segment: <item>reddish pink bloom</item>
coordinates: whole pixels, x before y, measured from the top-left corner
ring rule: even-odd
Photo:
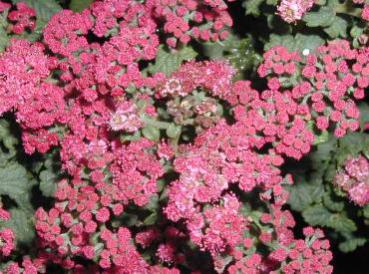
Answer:
[[[369,177],[369,161],[363,156],[358,156],[360,157],[350,159],[345,162],[343,170],[338,172],[335,178],[335,184],[344,191],[348,193],[350,199],[355,203],[360,206],[364,206],[369,203],[369,186],[367,182]]]
[[[288,23],[293,23],[301,19],[304,14],[311,9],[314,4],[315,0],[282,0],[279,5],[277,9],[278,10],[278,14],[282,17],[282,19]]]

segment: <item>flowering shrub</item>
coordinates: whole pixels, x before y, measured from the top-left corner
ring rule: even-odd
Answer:
[[[0,273],[125,273],[129,274],[160,273],[325,273],[344,270],[336,258],[365,245],[368,240],[369,209],[368,106],[365,93],[369,85],[369,53],[367,30],[368,5],[362,2],[266,1],[178,0],[17,1],[0,1]]]

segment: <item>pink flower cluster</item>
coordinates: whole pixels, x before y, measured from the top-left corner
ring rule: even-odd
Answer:
[[[349,159],[344,163],[344,168],[336,174],[334,182],[338,187],[348,194],[349,198],[356,204],[360,206],[366,206],[369,202],[369,162],[367,158],[363,156],[360,156],[355,158]]]
[[[209,61],[199,62],[191,61],[184,64],[168,78],[164,79],[162,83],[158,85],[156,98],[166,100],[167,112],[173,117],[173,121],[178,125],[186,126],[190,123],[194,124],[197,132],[201,132],[203,128],[208,128],[216,124],[221,119],[221,105],[216,101],[225,98],[232,92],[232,80],[236,72],[234,68],[224,61]]]
[[[222,0],[205,0],[197,1],[191,0],[187,1],[171,0],[149,0],[148,5],[152,7],[154,17],[165,22],[163,30],[168,36],[166,41],[169,46],[176,47],[177,43],[180,42],[186,45],[192,38],[207,41],[213,41],[224,40],[228,35],[227,27],[231,27],[233,23],[231,18],[227,11],[227,4]]]
[[[18,2],[15,6],[14,10],[9,11],[12,7],[12,5],[8,3],[0,1],[0,13],[5,13],[9,22],[9,29],[12,33],[17,34],[21,34],[27,30],[31,32],[36,28],[36,13],[34,9],[30,7],[24,2]]]
[[[273,251],[265,261],[259,254],[255,254],[245,257],[240,258],[236,263],[229,268],[229,273],[233,274],[244,273],[256,274],[261,273],[269,273],[273,274],[280,273],[286,273],[290,274],[297,273],[332,273],[332,267],[328,264],[332,258],[332,254],[329,250],[329,243],[327,240],[323,240],[324,235],[322,231],[318,229],[315,230],[310,227],[305,227],[304,232],[305,240],[293,240],[287,245],[285,245]],[[283,266],[279,267],[278,268],[279,262],[283,262]],[[251,243],[245,243],[245,246],[249,246]]]
[[[205,40],[222,38],[223,28],[231,23],[223,1],[153,1],[106,0],[94,2],[91,7],[78,14],[65,10],[53,16],[44,31],[42,42],[33,43],[15,39],[0,57],[0,70],[5,72],[0,84],[0,114],[13,110],[23,133],[23,144],[27,153],[39,152],[44,153],[57,145],[63,170],[68,175],[58,183],[54,204],[50,210],[39,208],[35,215],[35,225],[42,253],[33,261],[25,257],[22,267],[13,263],[12,269],[40,269],[43,263],[52,262],[79,273],[179,273],[179,266],[187,264],[194,271],[201,271],[187,262],[196,248],[201,252],[209,252],[216,272],[272,273],[280,269],[289,273],[305,268],[314,272],[331,273],[329,246],[319,231],[305,233],[306,241],[294,239],[293,230],[295,223],[290,212],[282,208],[289,196],[283,185],[292,183],[290,176],[283,176],[279,167],[284,163],[283,155],[299,159],[308,152],[315,139],[311,124],[321,130],[329,128],[320,124],[321,117],[330,119],[341,130],[356,130],[358,111],[350,96],[352,92],[357,99],[366,85],[366,54],[349,48],[344,42],[331,43],[306,59],[281,47],[270,50],[259,70],[260,76],[268,78],[268,88],[262,92],[255,91],[248,81],[232,82],[236,71],[224,61],[187,62],[167,79],[162,73],[148,75],[141,70],[141,65],[155,59],[160,42],[157,29],[177,38],[183,43],[188,42],[188,36]],[[194,110],[198,116],[214,113],[219,99],[231,105],[232,122],[219,118],[186,143],[159,131],[157,142],[141,137],[154,125],[167,130],[170,105],[160,104],[166,100],[182,100],[191,107],[190,95],[197,100]],[[210,27],[197,34],[192,22]],[[125,222],[132,214],[136,219],[131,229]],[[145,260],[141,252],[153,252],[151,262]],[[254,200],[265,205],[252,210]],[[154,215],[154,221],[146,218],[147,211]],[[80,257],[89,262],[88,266],[80,264]],[[319,111],[327,101],[326,110]],[[292,79],[298,79],[297,83],[288,83]],[[171,267],[164,268],[155,261]],[[99,42],[91,42],[91,35]]]
[[[232,84],[232,80],[236,72],[235,69],[223,61],[210,61],[198,62],[190,61],[181,66],[180,68],[171,75],[169,79],[165,79],[163,86],[159,90],[158,94],[160,97],[173,96],[171,97],[181,96],[183,97],[191,93],[198,88],[204,89],[210,93],[213,96],[221,98],[225,98],[231,91]]]
[[[9,228],[5,228],[1,230],[0,231],[0,254],[3,256],[9,256],[12,251],[15,247],[14,241],[15,239],[15,235],[13,231]]]
[[[283,95],[296,104],[301,111],[301,119],[314,125],[317,130],[327,130],[332,124],[336,124],[334,132],[337,137],[341,137],[349,131],[354,131],[358,129],[359,125],[359,110],[353,99],[362,99],[364,96],[364,90],[369,84],[368,70],[369,68],[369,59],[367,53],[367,49],[351,49],[348,41],[339,40],[328,43],[327,45],[319,47],[315,53],[308,54],[306,57],[302,57],[297,53],[290,53],[286,48],[280,47],[273,48],[264,54],[265,61],[259,68],[259,74],[263,77],[268,76],[268,86],[271,90],[275,90]]]
[[[0,230],[0,256],[9,256],[11,253],[15,248],[15,244],[14,239],[15,241],[15,235],[12,229],[8,228],[4,228]],[[1,222],[8,221],[11,217],[9,212],[1,207],[0,208],[0,220]]]
[[[302,18],[304,14],[310,10],[314,4],[316,0],[281,0],[281,1],[277,8],[278,12],[282,19],[288,23],[294,23]]]
[[[271,89],[263,91],[261,94],[252,88],[249,81],[241,81],[236,83],[234,87],[234,94],[229,100],[234,106],[234,115],[237,121],[245,127],[249,127],[253,135],[253,141],[260,147],[268,143],[272,143],[277,155],[286,155],[298,159],[309,152],[312,145],[315,139],[313,132],[308,128],[309,114],[309,110],[307,105],[303,104],[299,105],[292,97],[289,91],[280,92],[278,83],[274,87],[274,81],[273,79],[268,82]]]
[[[32,31],[35,29],[36,25],[35,19],[36,15],[36,13],[34,9],[29,7],[26,3],[22,2],[20,2],[16,4],[16,10],[11,11],[8,15],[8,19],[13,23],[12,30],[15,34],[20,34],[24,32],[26,30]]]

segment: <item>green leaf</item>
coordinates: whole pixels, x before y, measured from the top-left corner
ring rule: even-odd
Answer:
[[[17,151],[16,146],[18,144],[18,140],[14,135],[11,130],[11,124],[6,120],[1,118],[0,123],[0,141],[3,145],[5,149],[0,149],[0,166],[5,166],[9,160],[13,158],[16,155]]]
[[[316,145],[317,145],[327,142],[329,138],[329,132],[326,130],[322,131],[320,135],[315,134],[315,139],[313,144]]]
[[[17,244],[26,245],[30,245],[35,237],[35,234],[34,225],[32,217],[33,216],[33,212],[27,211],[17,208],[13,208],[9,210],[11,214],[11,218],[10,220],[6,222],[5,227],[9,227],[10,228],[15,232],[16,236],[16,240]]]
[[[35,181],[29,180],[28,175],[27,177],[27,172],[24,167],[15,162],[11,163],[5,167],[0,169],[0,195],[7,195],[11,198],[17,203],[20,208],[27,210],[33,210],[30,202],[31,188],[35,185]]]
[[[281,35],[271,34],[270,37],[269,42],[265,44],[264,49],[267,50],[274,46],[281,45],[286,47],[291,51],[296,51],[301,52],[306,49],[313,51],[319,46],[324,44],[325,40],[320,37],[320,36],[312,34],[311,35],[298,33],[296,36],[288,35]]]
[[[89,7],[94,0],[72,0],[69,6],[69,8],[75,12],[80,12]]]
[[[311,50],[309,51],[314,51],[316,48],[325,43],[325,42],[320,36],[316,35],[312,35],[302,34],[298,33],[295,37],[295,46],[294,50],[297,51],[302,51],[306,49]]]
[[[154,141],[158,141],[160,137],[160,133],[159,129],[155,128],[154,126],[148,125],[146,127],[142,129],[142,134],[148,139]]]
[[[346,252],[345,253],[354,251],[357,247],[363,246],[367,241],[367,239],[365,238],[351,238],[346,241],[339,244],[339,248],[342,252]]]
[[[230,61],[232,65],[240,71],[250,70],[251,69],[255,66],[261,61],[261,57],[256,53],[254,46],[251,39],[247,38],[238,41],[230,46],[229,47],[229,53],[225,57]]]
[[[362,211],[365,218],[369,219],[369,205],[365,205],[367,206],[363,207]]]
[[[184,46],[183,48],[176,50],[172,49],[168,49],[163,46],[162,45],[159,49],[157,56],[155,60],[155,64],[151,64],[148,68],[148,71],[151,73],[163,72],[168,76],[179,68],[184,61],[188,61],[196,58],[197,54],[192,48],[188,46]]]
[[[310,27],[327,27],[331,25],[334,22],[335,18],[335,11],[330,7],[325,6],[321,8],[320,9],[320,10],[316,12],[309,12],[303,17],[303,21],[307,23],[305,24]]]
[[[155,194],[156,195],[151,196],[150,199],[149,203],[148,204],[144,206],[144,208],[153,212],[159,209],[159,196]]]
[[[300,211],[302,211],[310,206],[315,202],[319,202],[324,192],[323,186],[320,182],[316,183],[298,182],[295,185],[289,188],[290,193],[288,202],[293,210]]]
[[[268,0],[265,2],[269,5],[277,6],[275,5],[277,5],[279,1],[277,0]]]
[[[7,18],[8,13],[9,12],[5,11],[4,12],[0,14],[0,52],[4,51],[9,42],[9,39],[8,34],[6,30],[9,24]]]
[[[116,219],[119,220],[116,224],[117,226],[115,227],[119,227],[123,225],[127,227],[135,226],[137,224],[138,220],[138,216],[136,214],[132,214],[124,212],[121,216],[120,216]]]
[[[257,53],[252,38],[250,37],[244,38],[242,39],[235,34],[231,34],[226,40],[221,43],[217,42],[207,42],[202,44],[205,55],[211,59],[225,59],[229,60],[232,66],[236,68],[239,73],[240,78],[242,78],[242,72],[254,70],[261,61],[262,59],[259,53]]]
[[[181,133],[181,127],[179,126],[174,125],[176,124],[171,124],[166,130],[166,134],[167,134],[169,138],[174,139],[178,138],[178,137]]]
[[[362,101],[359,105],[360,113],[360,128],[364,129],[365,124],[369,122],[369,105],[367,103],[363,102]]]
[[[15,4],[19,2],[24,2],[35,9],[36,10],[37,20],[36,22],[37,26],[36,32],[40,32],[48,22],[53,14],[57,13],[58,11],[62,10],[61,6],[54,0],[13,0],[11,1]]]
[[[341,201],[341,202],[334,201],[332,196],[330,192],[326,192],[324,195],[323,202],[324,204],[329,210],[337,212],[341,212],[344,209],[345,203]]]
[[[53,172],[49,169],[45,169],[47,170],[43,170],[40,174],[40,184],[39,186],[42,193],[45,197],[53,197],[53,195],[56,190],[56,184],[58,179],[58,175]]]
[[[5,223],[5,226],[11,228],[15,232],[17,244],[28,245],[31,243],[35,236],[32,217],[34,212],[31,202],[31,189],[37,183],[30,179],[25,168],[17,163],[13,162],[0,169],[0,194],[9,196],[13,200],[16,202],[17,206],[9,209],[11,215],[11,219]]]
[[[357,230],[357,226],[356,225],[352,220],[345,216],[341,214],[333,214],[330,218],[328,224],[328,226],[336,230],[337,231],[345,233],[352,232]]]
[[[250,15],[258,16],[261,14],[260,9],[260,7],[264,0],[246,0],[248,1],[244,1],[242,5],[245,9],[246,11],[246,15],[252,14]]]
[[[330,26],[324,29],[325,32],[332,38],[336,38],[340,37],[345,38],[347,37],[347,29],[348,25],[347,21],[341,18],[336,16],[335,18],[334,16],[334,20]]]
[[[152,225],[156,223],[158,219],[158,216],[156,212],[154,212],[147,217],[145,219],[143,223],[146,225]]]
[[[313,169],[319,171],[326,168],[329,163],[332,159],[332,155],[335,151],[337,147],[337,140],[331,136],[330,136],[326,142],[320,144],[316,147],[316,151],[312,152],[309,158],[312,162],[312,165]]]
[[[365,24],[365,29],[361,27],[357,26],[353,26],[351,30],[350,29],[350,34],[353,38],[357,38],[358,37],[362,34],[363,34],[364,30],[366,29],[366,25]]]
[[[322,205],[321,204],[317,204],[317,205],[312,206],[303,211],[302,215],[303,215],[305,221],[311,225],[314,226],[318,225],[323,226],[327,226],[330,224],[329,221],[331,217],[332,214]]]
[[[354,157],[360,154],[361,153],[367,153],[369,148],[369,139],[367,134],[358,132],[354,132],[349,134],[338,140],[338,149],[335,156],[336,156],[337,164],[340,166],[347,160],[348,156],[354,156]]]

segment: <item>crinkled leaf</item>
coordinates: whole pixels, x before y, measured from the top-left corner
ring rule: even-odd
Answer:
[[[158,218],[158,214],[155,212],[152,213],[147,217],[145,219],[143,223],[145,224],[143,225],[153,225],[157,222]]]
[[[327,27],[331,25],[334,22],[335,18],[335,14],[334,9],[330,7],[325,6],[321,8],[316,12],[309,12],[303,17],[303,21],[307,23],[305,24],[310,27]]]
[[[9,164],[3,168],[0,168],[0,195],[7,195],[15,201],[20,208],[27,210],[33,210],[30,202],[31,189],[35,184],[35,182],[29,179],[26,169],[22,166],[15,162]]]
[[[178,69],[183,62],[191,60],[196,58],[197,54],[190,46],[186,46],[178,50],[171,49],[171,50],[166,49],[163,45],[159,49],[157,56],[155,60],[155,64],[151,64],[148,69],[149,72],[152,73],[162,72],[168,76],[173,72]]]
[[[275,5],[277,5],[279,1],[277,0],[268,0],[265,2],[269,5],[277,6]]]
[[[144,207],[144,208],[154,212],[155,211],[159,209],[159,197],[158,195],[155,195],[151,196],[149,203]]]
[[[323,186],[320,182],[316,183],[301,182],[297,182],[295,185],[290,188],[289,189],[290,192],[289,199],[288,203],[290,204],[291,208],[297,211],[302,211],[310,206],[315,202],[321,201],[320,200],[324,191]]]
[[[312,162],[312,166],[314,170],[321,170],[326,168],[326,167],[332,159],[332,155],[334,152],[337,146],[337,140],[331,136],[327,139],[327,141],[326,142],[319,144],[314,152],[310,154],[309,158]]]
[[[6,30],[6,29],[8,25],[7,16],[7,12],[4,12],[0,14],[0,52],[4,51],[9,42],[9,38],[7,33]]]
[[[327,192],[324,193],[323,202],[324,204],[329,210],[337,212],[341,212],[344,209],[345,203],[341,201],[340,202],[333,200],[331,193]]]
[[[154,141],[158,141],[160,137],[160,133],[159,129],[153,126],[149,125],[146,126],[146,127],[142,129],[142,133],[144,137],[150,140]]]
[[[339,244],[339,248],[342,252],[346,252],[345,253],[354,251],[355,249],[361,246],[362,246],[367,243],[367,239],[365,238],[353,238],[346,240],[346,241]]]
[[[16,147],[18,143],[18,139],[15,137],[11,131],[11,127],[10,123],[6,120],[1,118],[0,123],[0,141],[3,145],[5,149],[0,149],[1,153],[0,154],[0,166],[5,166],[9,160],[15,156],[17,152]]]
[[[40,172],[40,184],[39,186],[42,193],[45,197],[52,197],[56,189],[56,184],[59,176],[49,169],[47,169]]]
[[[260,7],[264,0],[247,0],[242,3],[244,4],[242,4],[246,11],[246,15],[252,14],[250,15],[258,16],[261,14]]]
[[[203,44],[204,51],[205,55],[211,59],[217,59],[224,58],[230,61],[233,67],[234,67],[239,71],[248,71],[256,67],[261,61],[261,57],[256,51],[251,37],[240,39],[236,34],[231,34],[226,40],[221,43],[217,42],[207,42]]]
[[[72,0],[70,3],[69,8],[75,12],[80,12],[89,7],[90,5],[94,0]]]
[[[8,222],[7,221],[5,226],[10,228],[15,232],[16,236],[16,242],[19,244],[25,245],[29,245],[31,243],[35,236],[35,232],[34,228],[33,219],[32,218],[33,212],[23,210],[19,208],[12,208],[14,209],[10,209],[11,217],[11,218]]]
[[[360,114],[360,128],[364,128],[365,124],[368,123],[369,123],[369,106],[366,102],[362,102],[359,104]]]
[[[168,137],[173,139],[178,138],[179,134],[180,136],[181,131],[181,127],[174,124],[171,124],[166,130],[166,135],[167,133]]]
[[[306,49],[310,50],[311,51],[315,50],[317,47],[325,43],[325,42],[320,36],[312,34],[311,35],[303,34],[298,33],[296,36],[288,35],[281,35],[271,34],[270,37],[269,42],[265,44],[264,49],[267,50],[274,46],[281,45],[286,47],[291,51],[297,51],[301,52]]]
[[[365,218],[369,219],[369,205],[366,205],[366,206],[362,208],[362,211]]]
[[[322,205],[321,204],[317,204],[317,205],[312,206],[303,211],[302,215],[303,215],[305,221],[311,225],[314,226],[318,225],[323,226],[327,226],[331,223],[329,221],[330,219],[332,214]]]
[[[297,51],[302,51],[306,49],[313,51],[319,46],[325,43],[325,42],[320,36],[316,35],[310,35],[302,34],[298,33],[295,37],[295,46],[294,50]]]
[[[342,138],[338,140],[338,150],[337,150],[335,155],[339,166],[343,164],[349,156],[353,156],[354,157],[358,155],[360,153],[364,153],[368,152],[369,146],[369,139],[367,134],[358,132],[354,132],[354,133],[349,134]]]
[[[122,225],[127,226],[125,227],[130,227],[136,225],[138,221],[138,217],[136,214],[132,214],[124,212],[121,216],[120,216],[116,219],[120,221],[114,222],[113,223],[117,225],[114,227],[119,227]]]
[[[261,61],[261,57],[256,53],[254,46],[251,39],[247,38],[238,41],[229,46],[227,50],[225,58],[229,60],[234,67],[241,71],[245,71],[250,70],[257,65]]]
[[[341,214],[333,214],[330,218],[328,224],[329,227],[333,228],[337,231],[345,233],[352,232],[357,230],[357,228],[356,224],[352,220],[345,216]]]
[[[361,27],[355,25],[355,26],[352,27],[350,31],[350,35],[354,38],[356,38],[360,36],[362,33],[363,35],[364,30],[366,29],[366,25],[365,24],[365,28]]]
[[[334,20],[330,26],[324,29],[325,32],[332,38],[336,38],[340,37],[345,38],[347,37],[347,29],[348,25],[347,21],[341,18],[336,16],[335,18],[334,16]]]
[[[317,145],[327,142],[329,138],[329,132],[326,130],[322,131],[319,135],[315,134],[315,139],[313,144],[316,145]]]

